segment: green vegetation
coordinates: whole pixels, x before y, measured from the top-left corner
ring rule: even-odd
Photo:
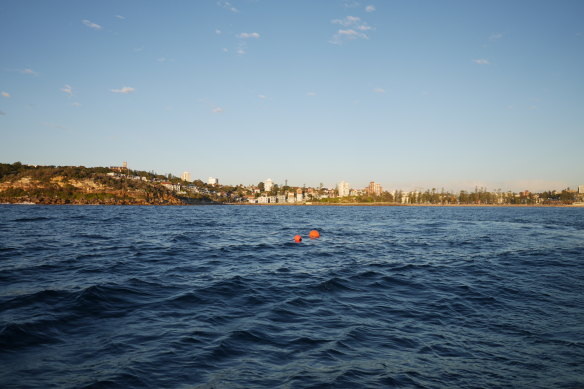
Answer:
[[[18,162],[13,164],[0,164],[0,202],[16,203],[21,202],[31,202],[41,204],[183,204],[176,196],[170,191],[155,181],[165,177],[152,173],[133,171],[117,172],[113,169],[104,167],[88,168],[81,166],[36,166],[24,165]]]
[[[502,192],[500,189],[489,193],[485,188],[475,188],[474,192],[461,191],[457,194],[442,190],[439,192],[434,188],[423,192],[419,191],[410,192],[396,191],[394,193],[384,192],[379,196],[371,195],[352,196],[320,199],[319,202],[324,203],[388,203],[422,205],[426,204],[431,205],[568,205],[578,201],[578,194],[574,191],[567,189],[557,192],[551,192],[533,193],[526,191],[520,193],[506,192]]]

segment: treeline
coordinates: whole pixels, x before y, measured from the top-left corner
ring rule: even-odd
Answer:
[[[496,191],[490,192],[483,188],[478,188],[473,192],[461,190],[458,194],[446,191],[438,191],[435,189],[423,191],[406,192],[400,190],[392,192],[384,192],[380,195],[368,195],[352,196],[329,198],[319,200],[320,202],[329,203],[388,203],[405,204],[462,205],[567,205],[584,200],[582,196],[571,190],[565,189],[560,192],[554,191],[549,191],[538,193],[533,193],[526,191],[520,193]]]
[[[19,162],[11,164],[6,164],[0,163],[0,182],[4,181],[17,179],[21,177],[28,177],[40,182],[50,182],[53,177],[61,177],[66,180],[69,179],[75,179],[79,180],[101,176],[114,171],[112,168],[104,167],[95,167],[89,168],[82,166],[56,166],[50,165],[44,166],[24,165]],[[122,172],[124,176],[134,176],[143,177],[150,181],[155,179],[162,180],[166,180],[166,176],[157,174],[153,172],[139,171],[126,169]]]

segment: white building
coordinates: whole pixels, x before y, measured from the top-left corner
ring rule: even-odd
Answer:
[[[584,185],[579,185],[578,188],[578,193],[580,194],[584,194]]]
[[[270,192],[273,187],[273,181],[270,179],[268,179],[264,181],[264,190]]]
[[[208,180],[208,184],[211,185],[218,185],[219,183],[219,179],[217,178],[209,177]]]
[[[184,181],[190,182],[191,181],[190,172],[185,171],[185,172],[182,173],[181,178]]]
[[[342,181],[338,183],[337,188],[339,195],[339,197],[345,197],[350,195],[350,187],[349,183],[345,181]]]

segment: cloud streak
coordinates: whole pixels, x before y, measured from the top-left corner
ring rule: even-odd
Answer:
[[[29,68],[24,68],[26,69],[22,69],[18,71],[22,74],[37,76],[39,75],[39,73]]]
[[[10,93],[3,91],[2,90],[1,95],[6,98],[10,98],[11,97]]]
[[[225,110],[221,107],[214,107],[211,112],[214,113],[223,113],[224,111]]]
[[[70,97],[73,96],[73,90],[71,86],[67,84],[60,90],[65,93]]]
[[[337,30],[337,31],[329,42],[333,44],[341,45],[343,42],[352,40],[361,39],[369,39],[368,35],[364,31],[372,30],[372,27],[367,24],[368,23],[362,21],[361,18],[354,16],[348,16],[343,19],[335,19],[330,22],[332,23],[344,27]]]
[[[135,90],[135,88],[131,87],[123,86],[122,88],[118,89],[111,89],[110,91],[114,93],[126,94],[133,93]]]
[[[227,1],[223,0],[219,0],[217,3],[217,5],[229,11],[234,13],[238,13],[239,12],[232,4]]]
[[[491,63],[486,59],[475,59],[472,61],[476,64],[481,65],[488,65]]]
[[[237,38],[243,39],[247,39],[252,38],[256,39],[260,38],[260,34],[256,32],[248,33],[243,32],[238,34],[237,33]]]
[[[83,19],[85,20],[82,20],[82,23],[88,27],[95,30],[101,30],[102,28],[102,26],[91,21],[87,19]]]
[[[260,34],[256,32],[252,32],[250,33],[246,32],[242,32],[238,34],[236,34],[236,37],[239,41],[238,47],[235,52],[239,55],[244,55],[246,52],[246,45],[247,45],[246,41],[250,39],[258,39],[260,38]]]

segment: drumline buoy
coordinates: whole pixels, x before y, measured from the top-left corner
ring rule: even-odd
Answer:
[[[320,237],[320,233],[316,230],[311,230],[313,231],[310,231],[309,235],[310,239],[316,239]]]
[[[302,237],[299,235],[295,235],[294,237],[294,241],[298,243],[302,241]]]

